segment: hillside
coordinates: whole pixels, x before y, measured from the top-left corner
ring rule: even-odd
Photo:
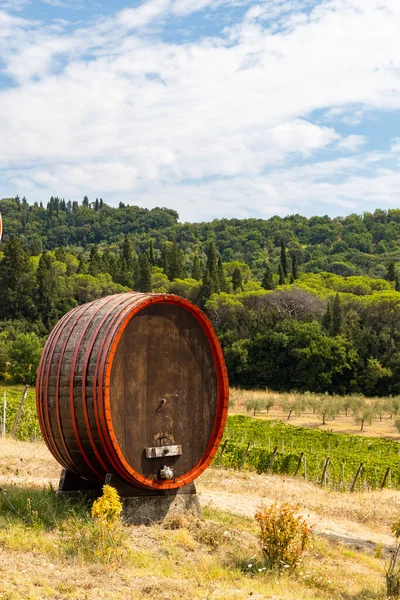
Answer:
[[[150,210],[132,206],[109,207],[101,199],[91,203],[86,196],[81,205],[54,198],[45,207],[19,198],[0,200],[0,207],[4,220],[4,236],[0,254],[0,376],[7,382],[34,383],[37,364],[44,341],[54,323],[66,312],[78,304],[130,289],[179,294],[198,304],[209,316],[221,340],[232,385],[250,388],[266,388],[286,392],[293,390],[342,394],[400,395],[400,284],[396,267],[400,244],[400,210],[378,211],[342,218],[289,216],[284,218],[233,220],[216,220],[210,223],[180,223],[176,211],[158,208]]]

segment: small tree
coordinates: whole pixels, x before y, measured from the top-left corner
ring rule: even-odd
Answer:
[[[317,410],[318,406],[320,402],[320,396],[317,395],[313,393],[307,393],[305,396],[305,404],[307,408],[311,408],[313,414],[315,414]]]
[[[305,407],[305,402],[303,397],[299,396],[290,395],[284,397],[282,401],[282,407],[283,411],[287,413],[287,420],[289,420],[293,412],[297,415],[301,414]]]
[[[249,412],[253,411],[253,416],[255,416],[257,412],[260,412],[264,407],[265,409],[265,401],[255,398],[246,401],[245,406],[247,412]]]
[[[374,407],[364,403],[364,405],[360,407],[353,409],[353,415],[355,422],[360,424],[360,431],[364,431],[364,425],[366,422],[370,424],[375,416]]]
[[[376,398],[375,400],[374,398],[372,405],[374,409],[375,414],[379,416],[379,420],[382,422],[383,415],[386,411],[386,404],[384,400],[380,398]]]
[[[264,401],[266,410],[267,410],[267,413],[269,413],[269,410],[274,406],[275,402],[274,398],[272,396],[268,396],[266,400]]]
[[[339,402],[334,398],[327,396],[321,397],[321,399],[317,407],[317,413],[321,416],[322,420],[322,425],[325,425],[328,418],[335,418],[339,414],[341,406]]]
[[[399,413],[400,409],[400,397],[393,397],[388,399],[385,403],[385,407],[387,411],[389,414],[389,418],[392,419],[393,415],[397,415]]]

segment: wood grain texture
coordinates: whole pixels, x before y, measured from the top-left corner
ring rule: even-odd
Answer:
[[[102,298],[72,310],[55,327],[44,348],[37,379],[37,408],[43,436],[51,452],[64,467],[86,478],[104,481],[106,473],[115,473],[129,483],[150,489],[173,489],[190,482],[204,470],[217,450],[225,423],[228,399],[228,383],[222,353],[210,323],[199,309],[187,301],[171,295],[127,293]],[[182,445],[182,455],[146,459],[145,447]],[[174,480],[160,481],[159,471],[165,465],[174,469]]]

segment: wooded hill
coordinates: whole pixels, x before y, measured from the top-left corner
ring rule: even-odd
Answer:
[[[213,321],[222,342],[232,384],[250,387],[266,387],[286,392],[293,389],[344,394],[348,392],[383,395],[400,393],[400,298],[396,264],[400,256],[400,210],[378,211],[342,218],[289,216],[284,218],[215,220],[209,223],[180,224],[177,212],[165,208],[145,209],[133,206],[109,207],[101,199],[91,202],[85,197],[81,204],[53,198],[44,206],[16,198],[0,200],[5,232],[0,254],[0,375],[7,380],[32,384],[35,378],[37,361],[46,335],[60,316],[77,304],[108,294],[130,289],[178,293],[199,304]]]

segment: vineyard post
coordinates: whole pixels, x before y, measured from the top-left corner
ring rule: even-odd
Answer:
[[[243,455],[242,460],[240,465],[239,470],[242,470],[244,466],[245,462],[246,459],[251,445],[251,441],[250,443],[249,441],[246,449]]]
[[[21,416],[24,403],[28,392],[29,386],[30,385],[25,385],[25,387],[23,391],[21,400],[12,430],[11,437],[14,438],[16,437],[19,421]]]
[[[223,454],[229,441],[229,439],[226,439],[223,443],[221,447],[218,459],[216,465],[221,465],[222,459]]]
[[[3,410],[2,429],[2,438],[5,438],[6,434],[6,414],[7,400],[6,391],[4,391],[3,398]]]
[[[355,488],[355,485],[363,467],[364,463],[362,461],[359,466],[355,476],[353,482],[351,486],[350,492],[353,492]]]
[[[300,469],[302,460],[304,455],[304,452],[301,452],[296,469],[294,474],[295,478],[297,476]]]
[[[304,479],[306,482],[307,478],[307,459],[305,455],[304,456],[303,464],[304,466]]]
[[[278,451],[278,446],[275,446],[275,447],[270,458],[270,459],[267,471],[269,473],[272,471],[273,463],[276,455]]]
[[[324,464],[323,471],[321,479],[321,485],[326,485],[326,481],[327,469],[330,461],[330,457],[327,457],[325,460]]]
[[[386,471],[383,479],[381,485],[381,491],[384,488],[388,477],[391,472],[391,468],[389,466]]]

